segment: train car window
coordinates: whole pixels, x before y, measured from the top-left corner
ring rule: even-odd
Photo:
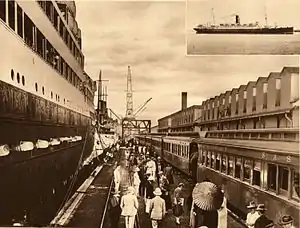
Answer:
[[[212,168],[215,169],[216,168],[216,164],[215,153],[213,152],[211,152],[211,156]]]
[[[253,185],[261,186],[261,177],[260,179],[261,173],[261,162],[259,161],[254,161],[253,177],[252,180]]]
[[[251,165],[252,161],[249,159],[245,159],[244,162],[244,175],[243,177],[245,181],[250,182],[251,172]]]
[[[209,151],[207,151],[207,166],[210,167],[211,167],[211,152]]]
[[[228,172],[228,174],[231,176],[235,175],[234,174],[234,156],[229,156]]]
[[[216,170],[218,170],[219,172],[220,168],[221,156],[219,152],[216,157]]]
[[[202,153],[203,157],[202,160],[203,158],[202,162],[205,167],[206,165],[206,152],[204,149]]]
[[[277,166],[273,164],[268,164],[268,178],[267,182],[268,184],[268,188],[271,190],[276,191],[276,180],[277,170]]]
[[[241,171],[242,161],[240,157],[237,157],[235,161],[235,177],[240,179],[241,177]]]
[[[292,180],[292,198],[295,199],[299,201],[300,197],[300,192],[299,177],[299,172],[295,170],[293,171]]]
[[[222,172],[226,174],[227,174],[227,170],[226,172],[227,168],[227,155],[224,155],[223,153],[222,157],[222,161],[221,172]]]
[[[288,183],[289,177],[288,179],[289,173],[289,172],[288,168],[281,166],[279,166],[279,182],[278,180],[279,185],[279,189],[282,190],[287,191],[288,189]],[[285,193],[287,193],[286,191]]]

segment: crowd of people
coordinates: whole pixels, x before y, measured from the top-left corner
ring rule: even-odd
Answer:
[[[253,201],[251,201],[247,207],[250,211],[247,215],[246,221],[246,225],[250,228],[274,228],[275,226],[274,222],[265,215],[266,210],[267,210],[264,204],[258,204],[258,205]],[[284,228],[294,228],[293,223],[293,217],[289,215],[283,215],[279,220],[279,225]]]
[[[227,210],[226,206],[227,202],[224,193],[223,186],[219,187],[207,179],[200,183],[195,184],[190,196],[185,199],[183,195],[183,183],[177,184],[172,192],[174,182],[173,170],[171,166],[164,163],[160,157],[155,157],[147,147],[135,145],[130,145],[125,151],[126,159],[121,162],[114,171],[114,191],[110,200],[110,206],[112,227],[118,227],[119,219],[121,215],[125,217],[125,228],[134,228],[135,219],[139,206],[139,199],[143,199],[145,204],[145,211],[149,216],[150,221],[153,228],[163,227],[162,223],[167,214],[172,214],[177,225],[181,224],[181,219],[185,208],[190,212],[190,220],[189,224],[191,228],[227,228]],[[266,217],[265,213],[266,209],[264,204],[257,204],[251,201],[247,207],[250,211],[247,216],[246,223],[247,227],[252,228],[267,228],[275,227],[273,221]],[[129,172],[129,183],[122,191],[123,197],[120,196],[121,171],[124,166]],[[293,219],[290,215],[285,215],[280,218],[280,226],[284,228],[294,228],[293,223]],[[225,218],[220,223],[220,215]]]
[[[175,217],[175,222],[180,225],[180,219],[183,213],[183,209],[184,199],[182,193],[184,184],[180,182],[173,192],[171,191],[171,187],[174,183],[172,166],[164,165],[160,157],[155,157],[147,147],[134,145],[130,146],[124,150],[125,154],[125,159],[120,162],[114,171],[114,190],[110,202],[110,208],[112,220],[112,227],[118,227],[120,215],[125,217],[125,228],[133,228],[136,214],[139,207],[139,203],[138,199],[144,200],[145,206],[145,211],[149,216],[153,228],[160,227],[163,220],[167,214],[172,212]],[[122,189],[123,197],[120,196],[121,191],[120,186],[122,175],[122,168],[129,170],[129,182],[125,189]],[[174,198],[170,196],[174,194]]]

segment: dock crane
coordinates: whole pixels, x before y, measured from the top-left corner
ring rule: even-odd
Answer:
[[[150,98],[145,102],[144,103],[141,107],[136,110],[136,111],[133,115],[133,117],[135,117],[147,108],[145,106],[153,99],[151,98]]]

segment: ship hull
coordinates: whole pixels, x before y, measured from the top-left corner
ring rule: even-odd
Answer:
[[[250,29],[244,28],[241,29],[235,28],[194,28],[197,34],[293,34],[294,32],[293,27],[285,27],[283,28],[248,28]]]
[[[7,144],[12,148],[20,143],[20,141],[29,141],[35,143],[37,139],[49,140],[51,138],[81,136],[83,140],[75,142],[62,142],[61,144],[42,149],[35,149],[28,151],[19,151],[11,150],[7,156],[0,157],[0,177],[1,185],[5,187],[0,189],[0,226],[11,226],[13,218],[18,221],[23,219],[24,214],[26,214],[29,225],[47,225],[55,215],[63,200],[74,175],[81,157],[83,160],[89,156],[93,150],[94,140],[94,131],[92,127],[90,118],[63,107],[45,99],[15,87],[7,83],[0,81],[0,145]]]

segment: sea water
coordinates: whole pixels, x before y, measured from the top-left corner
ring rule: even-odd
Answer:
[[[255,34],[197,34],[194,32],[189,32],[187,35],[187,54],[190,55],[242,55],[253,54],[270,55],[268,54],[277,55],[287,55],[300,54],[300,33],[275,35]]]

